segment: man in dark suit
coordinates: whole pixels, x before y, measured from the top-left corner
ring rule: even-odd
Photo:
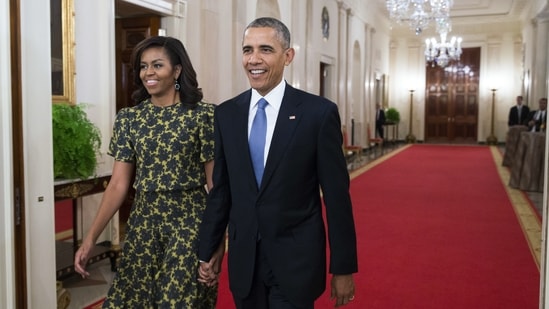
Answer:
[[[377,134],[379,138],[384,139],[384,129],[383,125],[385,124],[385,114],[382,108],[381,109],[381,104],[377,103],[376,106],[376,117],[375,126]]]
[[[228,261],[229,283],[237,309],[284,308],[313,308],[314,302],[326,289],[326,237],[322,206],[324,200],[330,250],[331,296],[337,307],[355,299],[353,274],[358,270],[355,229],[349,190],[350,181],[342,149],[341,123],[336,103],[291,87],[283,78],[284,69],[293,59],[295,52],[290,45],[290,33],[284,24],[274,18],[259,18],[248,25],[244,33],[242,63],[252,88],[218,106],[215,113],[215,161],[213,177],[214,186],[210,194],[200,231],[199,257],[201,261],[199,269],[200,281],[210,284],[219,268],[219,260],[215,253],[228,228]],[[264,111],[267,132],[263,134],[265,145],[261,146],[259,166],[254,167],[256,133],[260,131],[253,120]]]
[[[511,108],[510,109],[508,117],[508,126],[521,125],[526,125],[528,120],[529,114],[530,111],[528,106],[523,105],[523,97],[519,95],[519,96],[516,97],[516,105]]]
[[[533,132],[546,131],[547,109],[547,98],[541,98],[538,103],[539,105],[539,109],[531,112],[528,119],[527,124],[529,128],[529,131]]]

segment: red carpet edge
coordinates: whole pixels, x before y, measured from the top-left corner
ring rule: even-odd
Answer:
[[[400,148],[382,156],[371,162],[370,162],[362,167],[349,173],[350,177],[351,180],[359,176],[365,172],[385,161],[389,159],[395,155],[405,150],[411,146],[412,145],[405,145],[407,146],[400,147]]]
[[[502,157],[501,153],[496,146],[491,146],[491,151],[498,173],[510,200],[518,220],[520,224],[536,264],[539,271],[541,256],[541,247],[542,243],[541,238],[541,222],[539,217],[535,212],[531,205],[529,200],[525,197],[524,193],[520,190],[509,187],[510,173],[509,169],[503,166],[502,165]]]

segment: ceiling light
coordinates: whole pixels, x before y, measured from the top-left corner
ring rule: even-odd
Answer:
[[[450,8],[453,4],[453,0],[387,0],[386,3],[387,8],[390,14],[390,18],[400,24],[407,23],[414,32],[417,35],[421,34],[424,29],[428,28],[430,22],[434,21],[436,25],[436,31],[448,33],[451,29],[450,16],[449,17]]]
[[[447,33],[443,32],[444,33],[440,33],[440,42],[436,42],[436,38],[426,39],[425,44],[426,44],[425,53],[425,58],[427,63],[431,63],[432,67],[433,66],[437,65],[444,68],[452,61],[458,61],[462,53],[461,45],[462,39],[461,37],[452,37],[448,43],[446,40]]]

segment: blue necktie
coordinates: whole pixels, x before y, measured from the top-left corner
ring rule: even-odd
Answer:
[[[258,102],[258,107],[252,125],[249,140],[249,148],[253,166],[257,184],[260,186],[263,174],[264,168],[264,156],[266,136],[267,126],[267,120],[266,116],[265,109],[268,103],[263,97]]]

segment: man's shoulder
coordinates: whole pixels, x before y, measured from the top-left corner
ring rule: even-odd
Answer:
[[[285,96],[286,95],[292,96],[295,99],[299,99],[303,101],[315,102],[315,104],[325,104],[329,105],[334,104],[335,106],[335,103],[327,98],[318,95],[299,89],[293,87],[289,85],[287,85]]]
[[[235,105],[244,103],[249,101],[251,97],[251,90],[249,89],[235,96],[220,103],[217,107],[217,109],[224,109],[234,107]]]

